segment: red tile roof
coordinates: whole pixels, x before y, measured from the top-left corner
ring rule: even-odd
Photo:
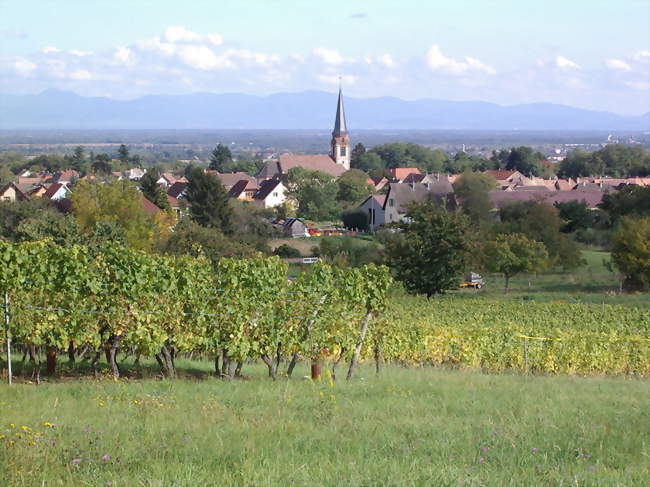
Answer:
[[[285,174],[291,169],[295,167],[301,167],[305,169],[324,172],[336,177],[340,176],[348,170],[342,165],[336,163],[328,154],[287,154],[280,155],[279,164],[282,173]]]
[[[487,170],[483,173],[492,175],[498,181],[502,181],[506,180],[516,173],[518,171],[510,170]]]
[[[44,198],[51,199],[64,185],[61,183],[52,183],[43,194],[42,197]]]
[[[418,168],[395,168],[387,170],[392,179],[403,180],[411,174],[422,174]]]
[[[141,195],[141,199],[144,211],[150,216],[154,216],[160,212],[163,211],[143,195]]]

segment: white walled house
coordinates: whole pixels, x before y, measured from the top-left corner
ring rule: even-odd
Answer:
[[[271,179],[262,181],[258,190],[253,197],[253,200],[258,207],[265,208],[272,208],[280,205],[286,201],[287,199],[286,193],[287,189],[280,179]]]
[[[385,212],[384,207],[386,195],[372,195],[365,200],[359,207],[361,209],[368,215],[369,227],[370,229],[374,230],[385,223]]]

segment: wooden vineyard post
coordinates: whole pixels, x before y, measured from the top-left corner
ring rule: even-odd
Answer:
[[[7,349],[6,352],[7,360],[8,380],[8,384],[11,385],[12,383],[12,367],[11,346],[11,342],[9,306],[9,296],[7,291],[5,291],[4,296],[4,315],[6,331],[6,345]]]

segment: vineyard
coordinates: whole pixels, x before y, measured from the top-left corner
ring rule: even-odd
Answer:
[[[46,242],[15,244],[0,242],[0,257],[3,267],[0,289],[5,296],[7,328],[1,339],[5,349],[9,338],[13,348],[33,357],[39,370],[39,350],[46,354],[48,373],[54,373],[58,356],[65,352],[71,362],[86,360],[95,367],[104,355],[115,377],[120,376],[119,355],[154,357],[164,375],[174,377],[176,358],[188,353],[212,360],[215,374],[226,377],[240,375],[244,364],[260,359],[267,367],[270,378],[292,373],[299,358],[331,364],[333,375],[341,361],[349,363],[347,377],[351,377],[359,360],[374,360],[378,370],[383,362],[479,369],[493,372],[511,371],[574,374],[609,374],[650,375],[650,310],[612,305],[593,305],[573,303],[494,302],[478,299],[388,297],[391,281],[387,268],[370,265],[357,269],[338,269],[319,262],[293,280],[288,280],[286,264],[277,258],[222,259],[215,270],[198,250],[195,256],[161,256],[113,246],[98,251],[84,247],[61,248]]]

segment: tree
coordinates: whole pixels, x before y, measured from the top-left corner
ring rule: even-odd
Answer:
[[[463,213],[469,216],[470,220],[475,224],[494,220],[491,214],[492,206],[493,206],[489,196],[489,192],[497,188],[497,183],[495,178],[488,174],[466,172],[453,183],[454,192],[460,200]]]
[[[540,152],[534,153],[532,148],[526,146],[512,147],[507,158],[505,166],[509,170],[516,170],[529,177],[540,174],[541,170],[539,163],[545,158]]]
[[[591,164],[591,154],[581,150],[572,151],[560,162],[558,170],[558,176],[562,178],[571,178],[575,179],[579,177],[585,177],[591,175],[593,171]]]
[[[587,204],[583,201],[568,201],[570,202],[556,203],[555,206],[558,210],[560,218],[565,222],[561,229],[562,232],[567,233],[572,233],[578,230],[585,229],[593,227],[595,219],[594,212],[588,208]]]
[[[77,146],[74,150],[71,160],[71,167],[78,171],[82,171],[85,160],[84,150],[83,146]]]
[[[360,208],[356,208],[343,212],[341,217],[344,227],[348,229],[352,230],[367,231],[369,224],[369,216],[367,212]]]
[[[110,162],[111,160],[109,155],[105,153],[101,153],[94,156],[93,163],[91,164],[91,168],[93,172],[101,174],[110,174],[112,170],[112,167]]]
[[[483,249],[484,263],[484,267],[489,271],[503,274],[505,279],[505,292],[509,291],[508,290],[510,278],[519,273],[526,272],[539,272],[545,268],[548,256],[546,249],[543,243],[528,239],[525,235],[519,234],[506,234],[504,235],[498,235],[495,240],[487,243]]]
[[[345,209],[360,203],[371,194],[373,193],[373,188],[367,182],[368,177],[366,173],[357,169],[350,169],[341,176],[338,181],[338,188],[337,199]]]
[[[650,289],[650,217],[639,218],[622,217],[612,237],[612,261],[624,276],[624,287],[629,290],[639,290],[646,291]]]
[[[121,144],[118,150],[118,157],[120,161],[124,164],[128,164],[130,161],[130,157],[129,150],[127,146],[123,144]]]
[[[122,232],[127,245],[137,249],[151,250],[158,230],[152,218],[145,212],[140,191],[130,181],[115,181],[110,184],[97,184],[85,181],[81,181],[76,187],[71,196],[73,214],[77,223],[85,233],[92,234],[101,222],[106,222]]]
[[[215,170],[219,172],[224,172],[225,168],[233,162],[232,158],[232,154],[230,150],[227,146],[222,144],[218,144],[213,150],[211,154],[209,168],[211,170]]]
[[[351,167],[369,173],[383,172],[385,168],[385,164],[379,155],[373,152],[365,152],[357,157],[356,159],[351,161]]]
[[[298,202],[297,215],[302,218],[319,221],[335,220],[340,217],[341,208],[337,200],[339,187],[335,178],[329,174],[318,171],[312,171],[297,167],[289,170],[287,183],[289,196]]]
[[[218,228],[226,234],[232,234],[234,230],[232,220],[232,212],[225,189],[217,177],[211,174],[206,173],[198,167],[193,169],[188,178],[188,184],[186,190],[186,196],[189,206],[189,213],[192,219],[197,223],[205,227]]]
[[[159,169],[153,168],[148,170],[140,180],[140,187],[142,192],[145,197],[157,206],[164,211],[171,211],[171,207],[166,193],[161,185],[156,182],[160,177]]]
[[[434,202],[414,203],[408,208],[406,222],[400,224],[403,238],[388,242],[386,249],[388,254],[388,264],[395,272],[397,279],[402,281],[409,292],[424,293],[429,297],[437,293],[443,293],[457,285],[459,276],[463,271],[470,247],[468,219],[459,212],[449,212],[443,207],[438,207]]]
[[[500,213],[501,223],[495,226],[498,233],[521,233],[529,238],[543,243],[553,263],[558,263],[564,270],[578,267],[585,262],[580,258],[575,257],[580,255],[577,244],[571,238],[560,231],[564,224],[558,213],[557,208],[543,202],[530,201],[518,203],[512,203],[501,208]]]
[[[364,154],[366,153],[366,149],[364,145],[361,143],[357,143],[352,150],[351,155],[351,167],[356,167],[357,162],[359,158],[360,157]]]
[[[626,185],[617,192],[607,193],[603,195],[602,201],[599,205],[600,208],[608,213],[612,222],[616,222],[620,218],[624,216],[638,216],[643,217],[650,216],[650,186],[643,187],[634,185]]]

